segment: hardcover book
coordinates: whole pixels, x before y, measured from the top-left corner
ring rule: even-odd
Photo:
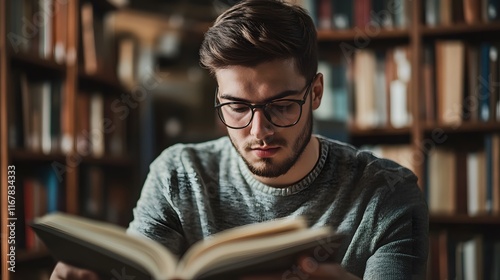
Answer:
[[[154,279],[158,280],[177,279],[232,279],[240,275],[268,272],[278,272],[293,268],[298,257],[315,249],[339,241],[339,237],[331,227],[308,227],[305,217],[282,218],[255,224],[246,225],[222,231],[196,243],[181,257],[172,254],[165,246],[143,236],[128,234],[124,228],[108,223],[63,213],[55,212],[34,220],[32,227],[36,233],[56,259],[75,266],[92,270],[104,277],[111,277],[124,274],[136,277],[133,279]]]

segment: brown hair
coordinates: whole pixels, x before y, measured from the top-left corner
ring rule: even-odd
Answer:
[[[215,70],[234,65],[252,67],[264,62],[280,59],[294,58],[297,68],[308,81],[317,73],[317,36],[314,24],[307,12],[301,7],[292,5],[276,0],[246,0],[232,7],[219,16],[212,27],[207,31],[200,49],[200,63],[213,74]]]

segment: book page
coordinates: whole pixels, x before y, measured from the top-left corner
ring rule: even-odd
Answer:
[[[217,246],[247,239],[255,239],[260,237],[303,229],[307,228],[307,223],[304,217],[298,216],[300,217],[289,217],[277,219],[260,223],[246,225],[226,230],[208,237],[205,239],[196,243],[186,252],[181,261],[182,265],[186,266],[193,262],[201,255]]]
[[[244,239],[228,243],[223,243],[211,248],[195,259],[188,262],[180,263],[176,275],[182,279],[194,279],[202,275],[211,274],[211,272],[221,272],[230,271],[245,267],[253,264],[264,263],[276,258],[296,254],[320,245],[319,241],[331,236],[334,236],[335,232],[330,227],[320,227],[322,228],[304,229],[295,231],[279,233],[264,237]]]

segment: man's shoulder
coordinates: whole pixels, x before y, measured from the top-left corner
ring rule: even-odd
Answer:
[[[340,165],[351,167],[357,178],[375,181],[379,179],[386,180],[389,178],[399,182],[416,183],[417,178],[413,172],[408,168],[392,160],[376,156],[373,152],[358,148],[350,144],[335,140],[320,136],[318,136],[322,144],[328,145],[329,156],[331,156],[334,162]]]
[[[225,136],[220,138],[208,141],[197,143],[181,143],[175,144],[167,148],[153,161],[152,166],[165,164],[174,165],[196,162],[218,161],[225,154],[229,153],[232,148],[229,137]]]

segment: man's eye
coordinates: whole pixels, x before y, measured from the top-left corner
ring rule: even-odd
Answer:
[[[230,109],[234,112],[239,113],[244,113],[248,111],[249,109],[249,107],[245,105],[233,104],[234,105],[229,105]]]
[[[271,111],[280,112],[287,112],[294,108],[294,105],[296,105],[292,102],[279,102],[281,103],[276,103],[271,105],[270,108]]]

